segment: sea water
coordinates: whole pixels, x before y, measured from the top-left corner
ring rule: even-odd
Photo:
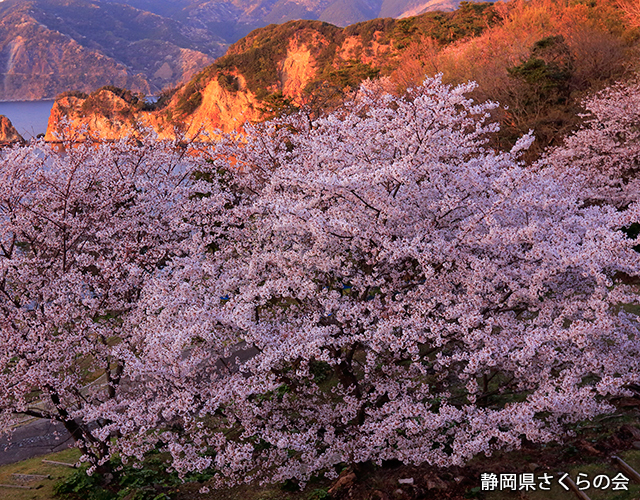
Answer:
[[[37,101],[10,101],[0,102],[0,115],[6,116],[12,123],[18,132],[23,138],[28,140],[46,132],[48,120],[54,101],[55,100],[39,100]]]

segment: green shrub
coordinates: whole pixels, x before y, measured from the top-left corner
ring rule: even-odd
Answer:
[[[110,463],[114,476],[108,480],[105,476],[95,473],[89,477],[86,467],[81,468],[54,486],[54,495],[63,500],[125,500],[170,500],[174,497],[178,487],[185,482],[205,482],[214,475],[211,471],[190,474],[185,477],[184,481],[179,478],[177,473],[168,473],[165,468],[165,464],[160,455],[156,453],[148,456],[141,469],[128,465],[123,465],[119,459],[112,459]]]
[[[176,107],[176,109],[180,115],[187,115],[191,114],[199,107],[202,102],[202,95],[200,91],[192,89],[187,86],[178,100]]]
[[[308,497],[306,498],[309,500],[328,500],[332,498],[330,494],[328,492],[326,488],[319,488],[321,489],[316,489],[309,493]]]
[[[221,87],[225,90],[235,93],[239,90],[239,83],[238,78],[234,76],[229,74],[223,74],[218,75],[218,82]]]

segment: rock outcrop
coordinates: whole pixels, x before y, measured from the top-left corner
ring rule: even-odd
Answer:
[[[125,136],[135,135],[142,125],[139,120],[143,116],[139,111],[143,104],[137,96],[128,91],[112,87],[104,87],[89,95],[78,92],[64,94],[55,101],[50,114],[45,140],[54,141],[71,138],[76,139],[82,139],[90,136],[97,139],[108,140],[115,139]]]
[[[246,121],[255,121],[261,119],[260,102],[253,93],[244,88],[232,92],[222,87],[218,80],[211,80],[201,92],[203,102],[193,113],[180,116],[178,110],[179,98],[174,98],[165,109],[147,111],[139,109],[133,104],[120,97],[110,90],[102,89],[88,96],[63,96],[54,103],[49,120],[45,140],[56,141],[65,138],[83,139],[88,136],[102,140],[116,140],[123,137],[136,135],[152,129],[160,139],[171,139],[183,134],[190,138],[205,138],[206,134],[214,134],[220,130],[227,132],[237,128]]]
[[[156,109],[124,100],[106,87],[89,95],[77,93],[60,97],[53,106],[46,135],[46,140],[55,140],[57,132],[68,123],[81,134],[87,133],[105,139],[113,139],[137,133],[141,128],[153,128],[160,138],[175,137],[178,132],[189,137],[236,129],[247,121],[256,121],[272,115],[281,104],[299,106],[308,98],[307,87],[328,77],[338,77],[340,86],[356,85],[368,75],[369,63],[353,63],[353,57],[372,62],[385,60],[391,46],[388,41],[384,49],[369,50],[379,37],[375,33],[369,42],[357,34],[345,38],[337,27],[313,21],[298,21],[258,30],[231,47],[227,55],[197,75],[188,83],[177,90],[164,106]],[[354,64],[362,74],[351,79]],[[261,66],[256,66],[256,57],[262,57]],[[349,46],[341,49],[345,42]]]
[[[23,141],[23,139],[17,131],[9,119],[3,115],[0,115],[0,144],[3,144],[16,142]]]

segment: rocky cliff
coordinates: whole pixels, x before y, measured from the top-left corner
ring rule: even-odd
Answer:
[[[6,116],[0,115],[0,144],[3,144],[15,142],[22,141],[23,139],[14,127],[11,122]]]
[[[319,20],[342,26],[378,17],[404,17],[435,9],[452,10],[461,0],[158,0],[1,0],[0,8],[0,100],[25,100],[51,98],[62,92],[73,89],[90,92],[104,85],[123,87],[149,94],[186,82],[196,73],[222,55],[229,44],[235,42],[255,28],[296,19]]]
[[[235,128],[245,121],[254,121],[260,119],[259,100],[250,92],[243,88],[236,92],[231,92],[222,87],[217,80],[211,80],[202,91],[202,104],[190,115],[178,115],[176,99],[172,100],[165,109],[157,110],[144,110],[142,106],[118,95],[120,89],[103,88],[89,95],[63,95],[55,101],[49,119],[45,140],[55,141],[68,137],[82,139],[90,135],[94,138],[104,140],[114,140],[126,136],[137,135],[144,130],[153,129],[160,139],[169,139],[185,134],[191,138],[214,132],[218,130],[229,131]]]
[[[308,87],[326,77],[326,72],[332,73],[330,59],[340,73],[340,66],[352,67],[356,53],[364,61],[374,60],[374,50],[363,50],[363,41],[359,35],[342,36],[342,30],[334,26],[312,21],[298,21],[261,29],[231,47],[227,55],[194,77],[190,82],[164,98],[164,102],[154,106],[144,106],[118,96],[121,91],[105,88],[88,95],[78,93],[63,96],[56,100],[51,113],[46,139],[54,140],[63,122],[69,121],[76,130],[85,130],[104,139],[113,139],[135,132],[142,127],[151,127],[162,137],[173,137],[179,131],[193,137],[203,133],[213,133],[218,130],[229,131],[238,127],[246,121],[257,121],[278,111],[279,107],[300,105],[308,99]],[[358,84],[344,74],[342,84]],[[369,68],[366,63],[357,63],[362,67]]]
[[[1,0],[0,8],[0,100],[26,100],[52,98],[62,92],[74,89],[89,92],[107,84],[149,94],[187,82],[194,74],[213,62],[227,47],[256,28],[295,19],[319,20],[342,26],[378,17],[404,17],[435,9],[452,10],[461,0],[98,0]]]
[[[230,47],[226,55],[196,75],[185,85],[165,95],[155,106],[147,106],[138,101],[124,100],[108,88],[89,95],[63,96],[54,104],[46,137],[52,141],[64,117],[77,130],[83,130],[105,139],[112,139],[134,133],[142,127],[152,127],[160,137],[172,137],[179,133],[192,137],[205,133],[212,134],[219,130],[228,131],[237,128],[246,121],[256,121],[303,105],[327,107],[359,85],[362,80],[390,74],[398,67],[401,53],[408,47],[407,37],[415,39],[426,36],[438,39],[444,45],[471,34],[477,34],[493,22],[495,14],[491,3],[476,4],[450,14],[426,14],[406,20],[378,19],[342,28],[316,21],[293,21],[256,30]],[[452,31],[451,24],[460,28]]]
[[[65,94],[56,99],[50,114],[45,140],[54,141],[68,137],[68,134],[80,134],[80,137],[90,134],[103,139],[117,138],[123,135],[130,135],[136,130],[136,108],[132,94],[113,87],[105,87],[89,95],[78,92]]]

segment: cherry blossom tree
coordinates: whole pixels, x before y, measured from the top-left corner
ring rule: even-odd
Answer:
[[[103,429],[108,423],[97,409],[106,402],[115,398],[122,384],[126,356],[135,354],[139,348],[126,328],[126,318],[136,307],[144,283],[176,254],[176,243],[190,234],[179,223],[177,212],[191,179],[192,168],[198,160],[184,144],[156,142],[151,136],[107,144],[66,142],[55,149],[43,143],[3,150],[0,154],[0,381],[0,428],[6,430],[20,414],[62,422],[93,466],[103,465],[109,456],[109,432]]]
[[[607,203],[623,208],[638,200],[640,189],[640,80],[620,83],[604,90],[585,100],[583,104],[587,111],[585,123],[580,130],[566,138],[563,145],[553,149],[541,160],[540,165],[548,167],[559,175],[565,177],[565,181],[573,183],[586,203]]]
[[[102,407],[103,414],[124,437],[118,444],[123,455],[138,455],[157,445],[169,450],[178,472],[215,468],[220,483],[257,480],[279,481],[291,478],[304,482],[317,473],[335,477],[337,464],[398,460],[410,464],[460,465],[476,455],[519,446],[523,440],[546,442],[559,439],[566,425],[613,409],[606,397],[625,393],[627,384],[639,382],[638,318],[624,312],[623,304],[638,302],[632,287],[615,281],[619,273],[638,275],[640,260],[621,228],[638,219],[638,207],[632,204],[624,212],[603,204],[587,206],[572,185],[546,168],[529,168],[518,159],[534,138],[525,135],[509,152],[493,152],[485,144],[498,127],[487,120],[494,103],[477,104],[465,96],[475,85],[446,86],[436,77],[402,97],[389,96],[374,84],[365,84],[351,103],[315,121],[302,113],[246,128],[244,134],[227,136],[211,148],[212,162],[200,172],[201,178],[222,183],[230,193],[221,212],[217,195],[196,191],[180,222],[192,229],[183,254],[150,280],[137,310],[126,318],[142,349],[126,362],[134,390]]]

